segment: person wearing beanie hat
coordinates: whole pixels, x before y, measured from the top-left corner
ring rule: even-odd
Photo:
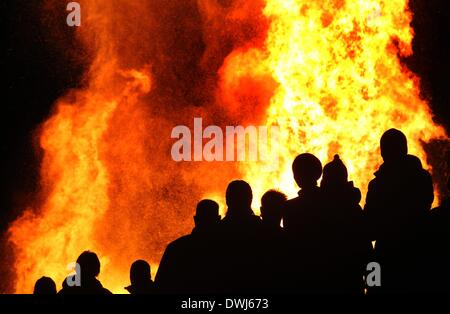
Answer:
[[[348,176],[347,169],[337,154],[334,157],[333,161],[325,165],[323,171],[323,175],[322,179],[321,186],[328,185],[332,185],[343,184],[347,183]]]
[[[320,187],[324,196],[325,220],[323,232],[325,236],[337,244],[333,248],[326,252],[330,265],[327,269],[328,287],[331,292],[353,293],[360,294],[364,293],[364,284],[363,277],[365,273],[365,269],[371,254],[371,243],[366,230],[364,215],[359,203],[361,199],[361,194],[359,189],[354,187],[352,181],[348,182],[348,175],[347,168],[339,157],[339,155],[335,155],[333,160],[324,166],[322,179]]]

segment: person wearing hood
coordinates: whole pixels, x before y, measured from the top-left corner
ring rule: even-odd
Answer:
[[[324,207],[326,218],[326,223],[324,224],[323,231],[331,241],[337,244],[327,252],[328,256],[327,259],[330,265],[326,269],[328,281],[328,288],[333,292],[363,294],[365,285],[363,278],[368,263],[371,255],[372,247],[368,234],[364,214],[359,204],[361,197],[361,193],[359,189],[354,186],[352,181],[348,181],[348,175],[347,168],[337,154],[332,161],[324,166],[322,180],[320,185],[324,201]]]
[[[396,129],[390,129],[383,134],[380,141],[380,147],[383,163],[375,173],[375,177],[369,184],[364,210],[367,214],[371,239],[375,241],[375,259],[381,265],[382,279],[382,285],[377,291],[384,292],[420,292],[424,287],[424,243],[427,218],[434,198],[431,175],[423,168],[420,160],[416,157],[408,154],[407,137],[400,131]]]

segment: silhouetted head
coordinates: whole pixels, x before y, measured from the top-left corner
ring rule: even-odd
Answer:
[[[325,165],[323,169],[323,174],[321,183],[321,187],[337,186],[345,184],[348,182],[348,174],[347,169],[339,157],[339,155],[335,155],[333,161]]]
[[[132,263],[130,270],[130,281],[133,286],[142,286],[148,284],[149,281],[151,281],[151,269],[149,263],[144,260],[136,260],[136,261]]]
[[[380,145],[381,153],[382,157],[385,162],[394,162],[400,160],[406,156],[408,151],[407,146],[407,139],[405,135],[400,131],[393,128],[386,131],[382,136],[380,140]]]
[[[268,223],[274,226],[280,226],[281,221],[282,217],[282,209],[288,197],[283,193],[276,190],[269,190],[262,196],[261,201],[261,216],[264,222]]]
[[[235,214],[247,214],[249,209],[251,210],[252,196],[252,190],[249,184],[242,180],[235,180],[230,183],[227,188],[226,193],[226,202],[228,209],[234,211]]]
[[[100,262],[97,255],[95,253],[88,251],[84,251],[78,258],[76,262],[80,267],[81,273],[80,278],[81,276],[82,281],[87,280],[91,280],[98,276],[100,272]]]
[[[56,289],[56,285],[54,281],[50,278],[44,276],[37,280],[34,287],[34,291],[33,294],[40,295],[50,295],[55,294],[57,293]]]
[[[205,199],[200,201],[197,205],[196,209],[196,213],[194,217],[194,220],[196,227],[209,227],[217,225],[221,218],[219,214],[219,207],[218,203],[209,199]]]
[[[299,187],[303,188],[307,188],[312,187],[317,185],[317,180],[321,177],[322,171],[322,167],[321,163],[319,159],[313,155],[308,153],[304,153],[297,156],[292,164],[292,168],[295,180]]]

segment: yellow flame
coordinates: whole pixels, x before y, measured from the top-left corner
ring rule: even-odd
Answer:
[[[148,194],[155,186],[150,179],[167,167],[167,162],[155,159],[148,150],[147,134],[154,123],[140,103],[140,97],[151,89],[150,71],[141,68],[144,57],[137,54],[135,50],[147,48],[141,38],[142,29],[151,25],[144,13],[149,11],[146,1],[118,1],[113,3],[90,0],[81,2],[84,9],[82,35],[84,44],[96,52],[90,69],[88,87],[70,93],[57,102],[55,114],[43,125],[40,139],[44,154],[41,170],[42,202],[30,208],[11,226],[9,238],[15,246],[16,272],[15,292],[31,293],[34,282],[43,275],[52,277],[58,286],[70,271],[64,268],[85,249],[94,250],[102,259],[101,281],[114,292],[124,292],[130,264],[137,254],[158,256],[171,236],[187,230],[188,222],[180,220],[173,204]],[[294,196],[296,191],[290,168],[294,156],[302,152],[314,152],[325,164],[334,154],[339,153],[349,169],[350,177],[365,195],[367,185],[380,161],[378,146],[380,135],[391,126],[401,129],[409,139],[410,152],[419,156],[425,162],[426,156],[420,142],[447,136],[444,130],[433,123],[427,103],[419,97],[419,80],[401,64],[399,57],[411,54],[412,30],[410,26],[411,17],[406,0],[313,1],[291,0],[267,0],[264,12],[270,24],[265,46],[240,48],[230,54],[219,72],[223,89],[221,95],[235,101],[229,90],[240,88],[239,79],[245,77],[256,80],[257,84],[247,84],[249,89],[262,84],[266,108],[265,124],[281,126],[279,170],[265,173],[265,163],[244,163],[240,169],[254,188],[255,197],[270,188],[278,188]],[[186,204],[194,195],[178,196],[176,202]],[[164,173],[157,179],[171,185],[173,178]],[[148,236],[152,245],[146,246],[141,241]],[[205,177],[205,186],[210,184],[212,178]],[[212,188],[204,194],[215,195]],[[155,221],[165,223],[155,227]],[[241,108],[235,105],[236,113]]]
[[[379,139],[385,130],[394,127],[403,131],[409,140],[409,153],[419,156],[426,168],[430,170],[421,142],[446,137],[444,129],[434,123],[427,102],[420,98],[419,80],[400,61],[400,57],[412,54],[411,42],[414,34],[410,24],[412,17],[406,0],[383,1],[377,0],[363,0],[357,1],[331,0],[313,1],[291,0],[284,1],[268,0],[264,12],[271,22],[265,49],[249,49],[236,53],[229,58],[223,69],[226,82],[240,76],[259,77],[263,73],[269,74],[279,84],[267,110],[266,124],[280,126],[281,134],[278,149],[280,153],[280,169],[274,173],[263,171],[264,163],[247,163],[241,169],[255,190],[255,195],[262,195],[267,189],[277,188],[295,197],[297,189],[292,177],[291,164],[297,153],[308,152],[315,154],[324,164],[332,160],[333,154],[339,154],[347,166],[350,177],[365,195],[373,173],[382,161],[379,152]],[[240,67],[237,73],[236,64]]]

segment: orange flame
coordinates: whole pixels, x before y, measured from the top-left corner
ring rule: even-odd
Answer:
[[[223,163],[193,166],[174,165],[170,157],[170,131],[180,120],[171,113],[164,115],[151,96],[155,74],[151,66],[152,58],[166,58],[147,53],[152,36],[158,37],[150,13],[149,2],[139,0],[110,2],[87,0],[81,2],[83,17],[78,36],[94,56],[84,88],[70,92],[56,103],[55,112],[42,126],[40,144],[44,152],[41,170],[42,203],[29,208],[10,228],[9,237],[15,248],[15,292],[30,293],[35,280],[44,275],[53,277],[58,285],[69,272],[64,267],[85,249],[98,252],[102,263],[101,282],[114,292],[123,292],[128,280],[128,267],[135,258],[146,258],[156,265],[167,242],[189,230],[193,205],[203,195],[214,195],[237,173]],[[222,25],[210,17],[219,16],[227,22],[241,25],[244,19],[253,19],[259,9],[270,24],[267,34],[256,26],[254,37],[236,33],[235,48],[225,59],[218,73],[217,103],[207,108],[236,121],[280,126],[282,138],[279,143],[280,163],[275,173],[263,171],[263,163],[244,163],[237,166],[251,184],[257,198],[267,189],[276,187],[292,195],[296,194],[290,168],[294,155],[309,150],[325,162],[338,152],[349,168],[350,177],[364,193],[373,171],[379,163],[378,141],[383,131],[391,127],[402,129],[409,138],[410,152],[426,160],[421,142],[446,137],[444,130],[433,123],[427,103],[419,97],[419,80],[401,64],[398,57],[411,54],[412,29],[406,0],[329,1],[279,0],[253,1],[236,1],[227,11],[214,1],[198,0],[204,23],[205,41],[216,34],[210,29],[220,29]],[[209,41],[201,62],[203,66],[209,66],[208,54],[220,53],[219,39]],[[194,114],[208,114],[206,109],[183,109],[179,116],[192,118]],[[155,32],[146,38],[147,28]],[[194,170],[198,176],[196,180],[190,175]],[[252,25],[256,25],[261,21],[256,17]],[[206,90],[214,85],[207,81]]]
[[[153,180],[159,181],[159,187],[165,184],[161,174],[157,174],[162,167],[158,160],[153,161],[153,152],[166,147],[157,147],[152,130],[164,127],[164,120],[155,123],[143,101],[143,96],[149,93],[152,83],[148,65],[135,70],[134,64],[141,64],[135,46],[145,47],[138,35],[140,28],[148,27],[150,21],[141,19],[137,30],[125,23],[119,31],[115,25],[135,19],[145,4],[137,1],[117,3],[117,8],[99,1],[85,1],[81,3],[83,10],[83,25],[78,34],[82,42],[94,51],[94,57],[87,77],[88,85],[84,88],[70,92],[64,98],[58,101],[53,116],[41,126],[40,145],[44,152],[41,170],[41,192],[43,203],[27,210],[9,229],[9,238],[15,247],[16,269],[15,292],[30,293],[36,279],[45,274],[55,279],[59,286],[72,269],[65,269],[83,250],[91,250],[99,254],[106,278],[100,277],[106,286],[116,292],[123,292],[128,282],[128,267],[133,260],[144,257],[153,263],[157,262],[168,239],[188,230],[187,218],[180,216],[182,227],[178,226],[173,213],[158,213],[157,207],[168,208],[169,204],[154,193]],[[142,220],[151,221],[156,224],[167,217],[170,222],[156,230],[148,230],[148,224],[138,224]],[[141,244],[141,240],[153,232],[157,232],[148,243]],[[134,35],[133,39],[125,43],[128,50],[123,50],[123,38]],[[176,209],[181,207],[176,204],[171,204]]]
[[[324,163],[331,161],[334,154],[339,154],[348,167],[350,179],[366,194],[368,183],[381,162],[379,151],[379,139],[385,130],[394,127],[402,130],[409,139],[409,152],[421,158],[427,168],[431,170],[421,143],[446,136],[444,129],[433,122],[427,102],[420,98],[419,80],[399,61],[399,56],[405,57],[412,54],[413,31],[410,26],[412,15],[408,9],[407,0],[383,1],[352,1],[336,0],[308,1],[296,0],[284,1],[268,0],[264,12],[271,22],[265,49],[250,48],[231,55],[227,59],[222,70],[224,74],[222,85],[225,94],[238,87],[241,78],[258,80],[262,76],[270,76],[278,84],[266,112],[266,124],[279,125],[282,132],[277,149],[280,153],[280,168],[275,174],[262,171],[263,163],[254,163],[243,166],[243,171],[258,195],[270,188],[276,187],[292,196],[296,196],[296,186],[292,177],[291,162],[299,152],[313,152]]]

